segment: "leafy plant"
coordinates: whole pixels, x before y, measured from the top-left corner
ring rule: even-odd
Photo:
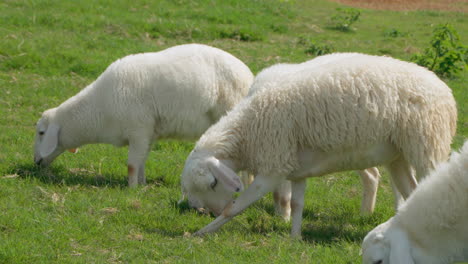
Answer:
[[[335,49],[332,45],[326,44],[320,44],[312,42],[311,42],[308,47],[305,51],[305,53],[312,55],[318,56],[327,54],[331,53],[335,51]]]
[[[219,37],[222,38],[234,39],[235,40],[249,42],[254,41],[258,41],[263,40],[264,36],[261,33],[252,31],[252,30],[247,29],[244,28],[240,29],[231,29],[221,30],[219,33]]]
[[[360,11],[356,9],[350,8],[337,8],[336,10],[337,12],[330,19],[330,26],[328,26],[332,29],[343,31],[350,31],[351,29],[351,25],[357,21],[359,19],[360,15]]]
[[[439,25],[434,29],[429,48],[426,48],[422,54],[414,54],[411,60],[420,65],[426,67],[440,76],[445,77],[452,77],[467,67],[468,49],[467,47],[461,44],[460,38],[456,30],[449,24],[442,24],[444,25]]]
[[[333,45],[325,43],[317,43],[317,42],[310,39],[309,37],[305,36],[300,36],[297,41],[297,45],[301,45],[306,47],[305,52],[307,54],[317,56],[328,54],[336,51],[336,50],[333,46]]]
[[[384,34],[385,37],[397,38],[398,37],[404,37],[408,35],[408,33],[400,31],[394,28],[390,28],[392,29],[385,30],[383,34]]]

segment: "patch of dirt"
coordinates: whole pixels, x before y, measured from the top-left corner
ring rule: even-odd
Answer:
[[[455,11],[467,13],[468,11],[468,0],[332,0],[332,1],[356,7],[363,8],[383,10],[395,10],[399,11],[422,10],[436,10]]]

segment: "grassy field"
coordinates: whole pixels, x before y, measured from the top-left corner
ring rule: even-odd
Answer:
[[[193,42],[203,43],[221,48],[240,58],[256,73],[264,67],[280,62],[301,62],[315,57],[305,51],[329,48],[339,51],[350,51],[389,55],[405,60],[427,48],[434,26],[449,22],[459,33],[463,43],[468,43],[468,16],[464,13],[441,11],[392,11],[359,9],[362,15],[347,32],[331,29],[330,20],[339,8],[349,7],[325,0],[291,1],[212,0],[134,1],[87,0],[79,1],[37,0],[25,1],[3,0],[0,4],[0,263],[300,263],[360,263],[359,249],[362,239],[369,230],[393,215],[393,200],[387,176],[384,169],[375,214],[364,217],[359,215],[361,188],[358,176],[352,172],[336,174],[308,181],[302,241],[290,240],[288,234],[290,226],[274,215],[271,196],[266,197],[222,228],[221,232],[201,238],[189,236],[213,219],[189,209],[186,204],[176,205],[180,196],[179,177],[185,158],[193,146],[193,142],[161,141],[154,145],[147,161],[146,171],[149,182],[147,186],[127,189],[126,147],[118,149],[107,145],[87,145],[76,154],[64,153],[47,169],[38,169],[33,163],[32,148],[35,124],[42,111],[58,105],[94,80],[111,62],[127,54],[160,50],[174,45]],[[468,74],[466,70],[456,78],[445,80],[453,90],[458,103],[459,115],[458,130],[453,147],[458,148],[468,136]]]

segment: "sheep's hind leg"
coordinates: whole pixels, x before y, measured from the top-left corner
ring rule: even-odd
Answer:
[[[392,181],[396,188],[405,200],[407,199],[411,193],[417,186],[417,182],[414,176],[413,171],[407,161],[401,156],[387,166],[390,172],[392,179]],[[399,201],[395,201],[397,208]],[[395,198],[398,199],[398,195],[395,194]]]
[[[289,221],[291,213],[291,182],[287,180],[285,180],[274,190],[273,195],[275,207],[275,211],[277,215],[281,216],[285,221]]]
[[[146,185],[145,170],[145,163],[144,161],[142,165],[141,163],[138,173],[138,184],[141,185]],[[145,160],[146,162],[146,157]]]
[[[301,180],[291,181],[292,196],[291,199],[292,223],[291,232],[291,237],[296,238],[301,238],[301,233],[302,217],[304,205],[304,198],[306,186],[306,179],[299,179]]]
[[[372,167],[365,170],[361,170],[356,172],[360,175],[363,188],[363,195],[361,203],[361,215],[371,214],[374,210],[376,198],[380,175],[378,170],[376,167]]]
[[[217,231],[220,227],[231,220],[235,216],[239,214],[256,201],[261,198],[269,192],[273,191],[284,179],[272,176],[273,177],[267,177],[258,175],[250,186],[243,192],[240,195],[236,200],[234,200],[225,207],[221,215],[209,224],[194,234],[198,236]]]
[[[150,149],[151,141],[142,137],[130,140],[129,144],[128,163],[128,183],[129,187],[134,187],[140,184],[145,184],[145,177],[144,173],[145,163]]]
[[[397,187],[393,181],[394,180],[391,180],[392,192],[393,190],[394,198],[394,205],[395,211],[398,211],[399,207],[403,204],[405,200],[399,191]]]

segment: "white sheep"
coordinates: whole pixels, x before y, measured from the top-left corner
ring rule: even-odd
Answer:
[[[378,226],[365,237],[362,247],[363,263],[368,264],[445,264],[468,261],[468,142],[467,140],[459,153],[454,153],[448,162],[440,164],[434,171],[419,184],[417,188],[409,198],[400,208],[396,215],[386,222]]]
[[[106,143],[118,146],[129,145],[128,162],[128,180],[129,186],[145,183],[144,171],[145,163],[152,142],[157,139],[171,137],[189,139],[198,138],[210,125],[214,123],[246,95],[253,80],[253,75],[245,64],[230,54],[219,49],[199,44],[188,44],[173,47],[159,52],[130,55],[114,62],[92,83],[76,95],[68,99],[58,107],[45,111],[37,124],[37,133],[34,148],[34,163],[47,166],[66,149],[72,149],[85,144],[98,143]]]
[[[291,214],[292,218],[292,236],[300,236],[306,178],[347,170],[360,170],[380,165],[386,165],[397,188],[405,199],[417,185],[412,167],[421,178],[438,163],[446,160],[450,151],[450,144],[456,129],[456,104],[451,91],[435,74],[417,65],[386,57],[361,54],[339,60],[318,69],[305,66],[302,70],[291,73],[286,77],[280,75],[276,87],[260,90],[243,100],[217,123],[209,128],[199,140],[187,160],[181,178],[182,187],[191,199],[196,200],[219,216],[211,223],[196,233],[201,234],[215,231],[254,202],[274,189],[286,179],[292,180]],[[233,201],[233,193],[243,189],[235,172],[243,169],[253,172],[256,176],[254,182]]]
[[[326,64],[331,63],[337,60],[354,56],[359,53],[337,53],[316,57],[318,58],[299,64],[289,64],[283,63],[272,66],[260,72],[255,78],[255,83],[251,87],[248,96],[252,95],[256,92],[262,89],[269,89],[277,86],[276,81],[281,79],[281,76],[286,77],[293,72],[302,69],[306,65],[309,69],[313,69],[310,67],[320,67]],[[363,184],[363,196],[361,204],[361,214],[367,214],[372,213],[374,209],[378,185],[380,174],[377,168],[369,168],[369,169],[357,171]],[[275,212],[285,220],[288,221],[290,217],[291,210],[290,206],[291,194],[291,186],[289,181],[285,180],[283,183],[276,187],[273,193]],[[252,174],[248,175],[243,172],[239,172],[243,187],[248,185],[253,181]],[[199,204],[197,201],[193,204]],[[190,204],[192,207],[197,207],[191,204]],[[397,203],[399,199],[396,199]]]
[[[255,78],[254,83],[249,91],[249,96],[262,89],[271,89],[278,86],[278,81],[296,71],[299,71],[307,67],[311,72],[314,68],[319,69],[327,64],[334,63],[342,59],[359,55],[359,53],[335,53],[331,54],[320,56],[300,64],[293,64],[283,63],[274,65],[260,72]],[[360,176],[363,187],[363,197],[361,203],[361,214],[368,214],[373,212],[375,205],[376,197],[380,175],[378,169],[374,167],[364,170],[356,171]],[[286,220],[289,220],[290,216],[290,207],[291,189],[289,181],[286,181],[273,191],[273,196],[275,203],[275,211]],[[395,197],[395,208],[398,208],[400,201],[398,191],[394,189]],[[245,176],[240,178],[245,180]],[[244,181],[242,185],[246,186]]]

